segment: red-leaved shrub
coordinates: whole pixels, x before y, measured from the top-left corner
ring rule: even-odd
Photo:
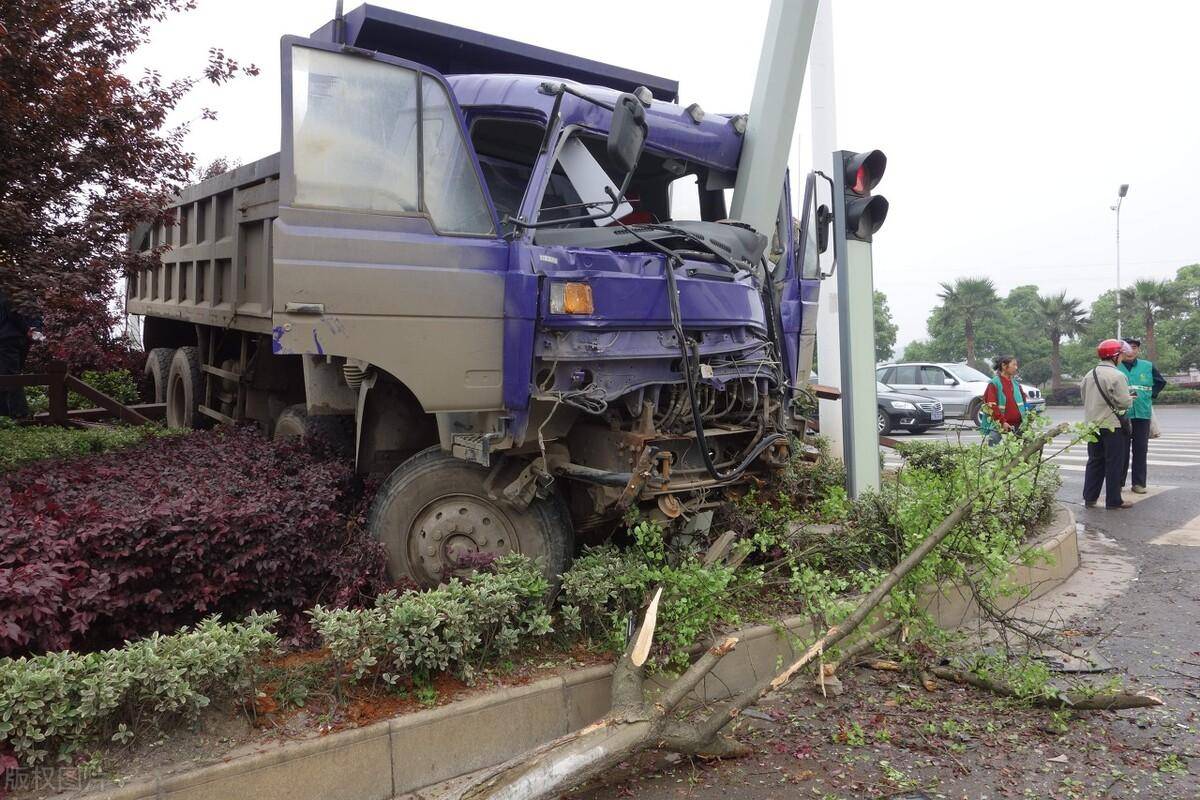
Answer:
[[[279,610],[292,633],[302,624],[302,612],[316,603],[355,604],[386,588],[384,551],[362,532],[363,491],[346,462],[316,455],[299,445],[269,442],[252,429],[222,430],[151,439],[133,448],[74,460],[40,463],[0,477],[0,655],[70,648],[87,649],[188,625],[215,611],[232,618],[253,610]]]

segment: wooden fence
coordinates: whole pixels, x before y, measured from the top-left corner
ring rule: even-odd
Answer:
[[[0,390],[33,386],[48,386],[49,410],[35,414],[29,422],[33,424],[44,424],[77,427],[115,417],[124,422],[132,424],[144,424],[163,419],[165,412],[165,403],[125,405],[103,393],[71,374],[65,362],[50,362],[45,372],[11,375],[0,375]],[[74,392],[95,404],[94,408],[72,410],[68,409],[68,392]]]

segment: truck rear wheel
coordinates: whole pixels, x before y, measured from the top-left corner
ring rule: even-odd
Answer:
[[[175,352],[169,348],[154,348],[148,352],[143,372],[148,386],[153,392],[153,402],[163,404],[166,400],[168,383],[171,363]]]
[[[289,406],[283,410],[275,420],[272,438],[277,442],[297,437],[310,444],[320,444],[329,448],[337,455],[348,458],[354,456],[354,417],[349,415],[307,415],[307,405],[302,403]]]
[[[390,573],[393,579],[410,578],[424,588],[470,572],[485,559],[515,551],[539,562],[547,578],[555,584],[568,566],[573,550],[573,530],[565,505],[557,495],[549,499],[536,499],[524,510],[490,498],[483,485],[489,473],[483,467],[449,456],[436,445],[417,454],[396,468],[381,486],[368,515],[368,530],[388,549]]]
[[[166,406],[166,422],[169,428],[201,428],[206,418],[198,411],[203,390],[203,386],[199,352],[197,347],[178,347],[173,356],[170,367],[165,398]]]

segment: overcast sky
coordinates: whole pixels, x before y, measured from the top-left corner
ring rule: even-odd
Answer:
[[[892,202],[889,220],[875,239],[875,286],[886,293],[900,330],[898,345],[922,336],[941,281],[969,275],[989,275],[1003,293],[1019,284],[1036,284],[1045,292],[1064,290],[1087,301],[1116,284],[1113,205],[1119,183],[1132,184],[1122,211],[1122,280],[1172,276],[1177,267],[1200,260],[1200,68],[1194,44],[1200,25],[1200,3],[1145,0],[1138,2],[1012,2],[1004,4],[836,0],[834,15],[839,148],[885,150],[890,163],[879,192]],[[608,0],[601,4],[553,1],[377,0],[382,6],[676,79],[683,99],[719,113],[748,110],[769,0],[721,4],[683,0]],[[188,143],[203,164],[219,155],[247,163],[279,149],[279,36],[309,33],[331,18],[335,0],[198,0],[199,8],[155,27],[151,44],[139,51],[129,71],[153,67],[169,78],[197,72],[210,45],[262,68],[261,76],[195,92],[180,118],[197,117],[202,105],[218,110],[219,120],[194,124]],[[797,155],[806,170],[811,159],[807,89],[797,129]]]

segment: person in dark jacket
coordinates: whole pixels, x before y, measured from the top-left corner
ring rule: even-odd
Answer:
[[[32,338],[39,333],[40,325],[36,320],[23,314],[15,308],[6,294],[0,290],[0,375],[22,374]],[[23,387],[17,387],[9,389],[0,389],[0,416],[23,418],[30,416]]]
[[[1141,341],[1135,338],[1123,338],[1124,342],[1130,346],[1130,352],[1123,355],[1119,368],[1126,374],[1130,387],[1136,394],[1132,407],[1127,415],[1132,425],[1131,441],[1132,481],[1132,492],[1141,494],[1146,493],[1148,445],[1150,434],[1153,401],[1166,385],[1166,380],[1152,362],[1140,357]]]

